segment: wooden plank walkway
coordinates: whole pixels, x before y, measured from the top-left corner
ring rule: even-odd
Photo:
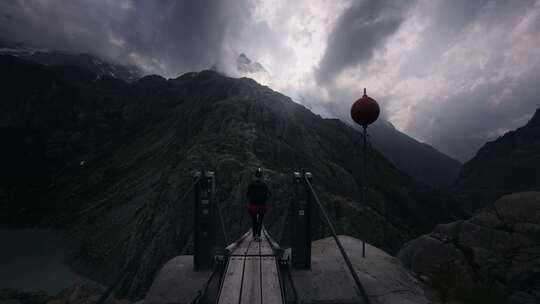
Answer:
[[[260,242],[254,240],[251,231],[248,232],[234,244],[228,246],[230,256],[222,283],[218,303],[221,304],[241,304],[245,303],[262,304],[281,304],[283,303],[276,258],[267,238],[265,233],[263,233]]]

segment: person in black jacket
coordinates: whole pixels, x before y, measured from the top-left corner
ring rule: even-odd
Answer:
[[[264,215],[266,211],[266,204],[267,198],[271,196],[271,193],[268,186],[262,179],[262,172],[259,167],[255,174],[255,180],[248,186],[247,191],[248,207],[248,211],[252,218],[252,227],[253,235],[257,241],[260,240],[260,236],[262,228],[263,220]]]

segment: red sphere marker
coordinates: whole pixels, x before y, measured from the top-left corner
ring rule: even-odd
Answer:
[[[366,94],[366,90],[364,87],[364,94],[361,98],[354,102],[351,108],[351,117],[355,122],[363,127],[363,157],[362,180],[362,200],[366,205],[367,197],[367,165],[366,161],[367,147],[367,126],[371,124],[376,121],[379,116],[380,112],[379,106],[375,100]],[[365,257],[365,239],[362,242],[362,257]]]
[[[364,128],[376,121],[379,116],[380,112],[379,106],[375,100],[366,94],[366,89],[364,89],[364,95],[353,104],[351,108],[351,116],[353,120]]]

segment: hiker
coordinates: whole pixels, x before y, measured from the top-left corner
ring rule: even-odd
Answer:
[[[248,186],[247,191],[248,207],[248,211],[252,218],[252,229],[254,238],[256,241],[260,241],[261,229],[262,231],[263,218],[266,211],[266,204],[267,198],[271,196],[271,193],[267,185],[262,178],[262,171],[259,167],[255,173],[255,180]]]

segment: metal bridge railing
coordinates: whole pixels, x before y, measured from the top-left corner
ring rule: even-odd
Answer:
[[[327,224],[331,231],[333,237],[343,257],[360,293],[365,302],[368,304],[370,303],[370,301],[360,280],[352,264],[337,235],[334,226],[319,199],[312,185],[310,180],[304,176],[304,178],[310,190],[312,195],[316,202],[318,207],[322,214]]]
[[[229,243],[229,242],[225,227],[225,221],[224,221],[221,209],[221,203],[219,199],[216,199],[216,207],[219,219],[222,232],[225,244],[228,245]]]

